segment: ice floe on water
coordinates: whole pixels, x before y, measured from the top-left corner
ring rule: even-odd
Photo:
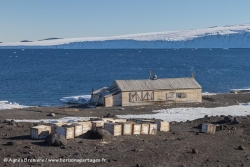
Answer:
[[[59,100],[64,103],[79,104],[85,104],[90,100],[91,96],[92,95],[81,95],[77,96],[64,97],[61,99]]]
[[[177,121],[177,122],[190,120],[194,120],[199,118],[203,118],[206,115],[210,116],[223,115],[242,116],[250,115],[250,103],[241,103],[238,105],[224,107],[208,108],[179,108],[165,109],[152,111],[157,114],[153,114],[133,115],[117,115],[119,119],[120,118],[145,118],[150,119],[154,118],[157,119],[161,119],[165,121]]]
[[[203,91],[202,95],[216,95],[216,93],[204,92]]]
[[[21,105],[15,102],[11,103],[13,102],[4,101],[0,101],[0,110],[10,109],[19,108],[27,108],[31,106],[27,106]]]

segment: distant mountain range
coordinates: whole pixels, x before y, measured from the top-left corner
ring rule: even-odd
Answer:
[[[46,40],[32,41],[18,42],[4,43],[0,43],[0,48],[42,48],[65,49],[138,49],[146,48],[151,49],[156,49],[179,48],[250,48],[250,24],[244,24],[240,25],[234,25],[219,27],[216,26],[202,29],[196,29],[181,31],[175,31],[159,32],[138,34],[126,35],[110,37],[96,37],[74,38],[50,38]]]

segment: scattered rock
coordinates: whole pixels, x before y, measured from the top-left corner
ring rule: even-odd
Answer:
[[[31,149],[32,149],[32,146],[30,145],[26,145],[28,146],[24,146],[24,148]]]
[[[232,123],[235,124],[240,124],[241,122],[236,118],[235,117]]]
[[[112,115],[109,113],[106,115],[102,117],[105,118],[119,118],[115,115]]]
[[[231,127],[232,132],[233,131],[236,131],[236,127]]]
[[[224,118],[224,122],[227,123],[233,122],[234,120],[232,116],[225,116]]]
[[[240,150],[245,150],[245,147],[241,145],[237,148]]]
[[[138,163],[137,162],[136,167],[143,167]]]
[[[51,113],[47,114],[47,116],[50,116],[55,117],[55,113]]]
[[[107,130],[103,129],[98,129],[96,130],[90,130],[81,136],[82,137],[86,139],[102,139],[107,141],[112,139],[113,137]]]
[[[192,153],[194,154],[198,154],[198,150],[196,149],[192,149]]]
[[[9,121],[9,125],[17,126],[15,125],[17,125],[15,121],[14,120],[10,120],[12,121]]]
[[[20,145],[21,143],[21,141],[10,141],[6,143],[8,144],[6,145],[13,146]]]
[[[1,115],[0,117],[0,123],[4,123],[5,121],[5,120]]]
[[[120,108],[117,110],[126,110],[124,108]]]
[[[67,141],[64,136],[56,134],[52,134],[54,135],[50,135],[46,137],[44,141],[45,141],[45,143],[49,146],[63,146],[67,145]]]

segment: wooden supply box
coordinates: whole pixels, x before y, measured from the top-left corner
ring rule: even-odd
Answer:
[[[113,135],[116,136],[122,135],[122,124],[110,123],[104,123],[104,129],[106,130]]]
[[[160,131],[165,131],[166,132],[170,130],[170,126],[169,122],[161,121],[156,121],[157,126],[157,130]]]
[[[80,121],[79,123],[73,123],[72,126],[74,126],[74,137],[77,137],[83,134],[83,129],[81,123],[80,125]]]
[[[140,135],[141,133],[141,124],[133,124],[133,130],[132,131],[133,135]]]
[[[141,134],[149,134],[149,124],[147,123],[142,123],[141,126]]]
[[[208,124],[204,123],[203,122],[201,132],[206,133],[208,133],[215,134],[216,130],[216,125],[212,124]]]
[[[132,135],[133,133],[133,124],[130,122],[125,123],[121,124],[123,125],[123,133],[121,134],[126,135]]]
[[[70,139],[74,138],[75,134],[75,129],[74,125],[69,124],[65,124],[61,126],[56,126],[56,134],[63,135],[66,139]]]
[[[98,128],[103,128],[104,126],[105,121],[101,121],[103,120],[99,121],[92,121],[92,129],[95,130]]]
[[[80,122],[80,123],[82,126],[82,132],[83,134],[90,130],[91,130],[92,126],[92,123],[89,121],[83,121],[85,122]]]
[[[31,138],[34,139],[42,139],[46,138],[50,133],[51,135],[51,126],[41,125],[37,126],[35,126],[31,128]]]
[[[153,123],[150,123],[149,126],[149,134],[152,135],[156,135],[157,133],[157,124]]]
[[[52,123],[51,126],[51,133],[52,135],[56,133],[56,126],[61,126],[66,123],[60,122],[56,123]]]

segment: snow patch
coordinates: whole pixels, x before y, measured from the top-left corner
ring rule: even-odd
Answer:
[[[177,121],[177,122],[190,120],[194,120],[199,118],[203,118],[206,115],[210,116],[223,115],[241,116],[245,116],[250,115],[250,102],[246,103],[241,103],[238,105],[230,106],[226,107],[208,108],[174,108],[170,109],[154,110],[152,114],[134,115],[117,115],[118,118],[123,118],[127,119],[132,118],[140,118],[153,119],[153,118],[157,119],[161,119],[165,121]],[[95,117],[63,117],[65,118],[55,119],[51,119],[27,120],[29,119],[23,120],[14,120],[17,122],[42,122],[47,123],[68,122],[75,122],[87,120],[88,120]]]
[[[165,109],[152,111],[157,114],[153,114],[135,115],[117,115],[118,118],[123,118],[127,119],[132,118],[145,118],[150,119],[154,118],[157,119],[161,119],[165,121],[177,121],[177,122],[190,120],[194,120],[199,118],[203,118],[206,115],[210,116],[223,115],[242,116],[250,115],[250,103],[241,103],[238,105],[230,106],[226,107],[208,108],[179,108]]]
[[[19,109],[22,108],[27,108],[31,106],[29,106],[19,105],[19,104],[15,102],[11,103],[13,102],[4,101],[0,101],[0,110],[10,109],[19,108]]]

